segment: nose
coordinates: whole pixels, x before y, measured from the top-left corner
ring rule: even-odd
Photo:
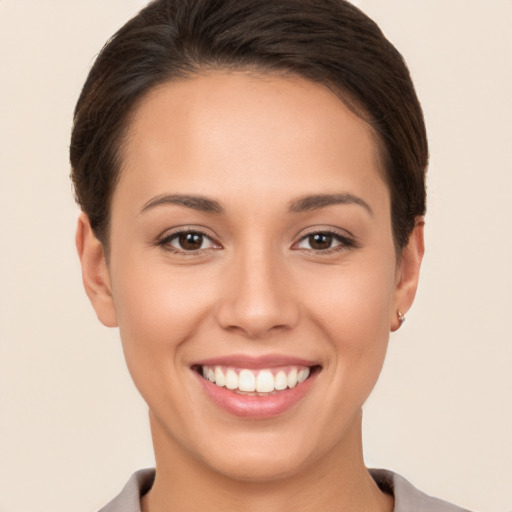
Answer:
[[[218,324],[224,329],[241,333],[249,339],[264,338],[272,332],[289,330],[296,326],[299,320],[300,308],[295,296],[295,290],[284,264],[279,257],[272,257],[269,250],[266,254],[261,250],[257,255],[253,253],[241,255],[230,262],[230,269],[223,286],[223,293],[216,310]]]

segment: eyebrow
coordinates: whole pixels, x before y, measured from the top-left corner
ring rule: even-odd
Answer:
[[[345,204],[355,204],[363,207],[369,214],[373,216],[373,211],[369,204],[359,197],[346,193],[340,194],[320,194],[304,196],[295,200],[290,203],[289,209],[291,212],[298,213],[319,209],[334,205]]]
[[[216,201],[200,195],[165,194],[154,197],[147,202],[146,202],[141,209],[141,213],[158,206],[165,205],[177,205],[182,206],[203,212],[208,213],[223,214],[224,210],[220,204]]]
[[[342,194],[323,194],[309,195],[301,197],[292,201],[289,206],[289,211],[296,213],[321,209],[330,206],[342,204],[355,204],[361,206],[373,216],[373,211],[369,205],[362,199],[347,192]],[[224,209],[218,201],[199,195],[168,194],[164,194],[155,197],[146,202],[141,209],[141,213],[161,205],[178,205],[207,213],[224,214]]]

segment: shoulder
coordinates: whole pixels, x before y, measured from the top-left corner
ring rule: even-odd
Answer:
[[[132,475],[120,493],[104,507],[98,512],[140,512],[140,497],[150,489],[153,483],[155,475],[155,469],[142,469]]]
[[[394,495],[395,501],[394,512],[469,512],[469,511],[439,499],[427,495],[417,489],[404,478],[397,474],[387,470],[377,469],[371,469],[370,474],[382,490]]]

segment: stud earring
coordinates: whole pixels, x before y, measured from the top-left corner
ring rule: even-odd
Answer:
[[[406,319],[404,315],[398,309],[397,313],[398,319],[400,323],[400,326],[404,323]]]

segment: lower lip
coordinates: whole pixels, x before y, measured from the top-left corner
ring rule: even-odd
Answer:
[[[254,419],[263,419],[275,417],[289,410],[301,400],[311,387],[316,377],[316,372],[303,382],[290,389],[279,391],[274,394],[263,396],[254,396],[238,394],[224,387],[220,387],[196,373],[198,379],[205,392],[214,403],[235,416]]]

